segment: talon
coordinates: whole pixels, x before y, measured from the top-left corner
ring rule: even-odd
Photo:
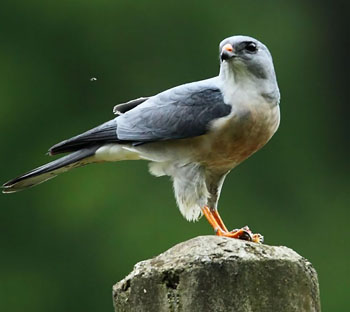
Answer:
[[[256,243],[263,243],[264,241],[264,236],[261,236],[263,235],[256,233],[258,234],[253,234],[252,237],[252,241]]]

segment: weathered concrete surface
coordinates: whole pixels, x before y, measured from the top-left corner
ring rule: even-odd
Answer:
[[[239,312],[291,312],[309,312],[320,311],[318,279],[316,272],[308,261],[289,248],[264,245],[228,238],[213,236],[201,236],[179,244],[156,257],[136,264],[134,270],[125,278],[113,286],[113,296],[115,311],[122,312],[127,311],[148,312],[167,311],[201,312],[205,311],[226,312],[232,311]]]

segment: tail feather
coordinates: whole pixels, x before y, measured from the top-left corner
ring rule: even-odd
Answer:
[[[46,164],[30,171],[23,175],[13,179],[9,181],[3,185],[3,193],[11,193],[19,191],[36,185],[46,181],[53,178],[59,174],[67,171],[75,167],[82,166],[88,163],[83,160],[87,158],[94,155],[96,151],[100,146],[93,146],[91,147],[82,149],[63,157]]]

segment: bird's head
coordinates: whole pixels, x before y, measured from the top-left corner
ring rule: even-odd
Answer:
[[[275,79],[275,74],[271,54],[265,45],[251,37],[238,35],[240,36],[233,36],[225,39],[221,42],[219,47],[220,51],[221,70],[229,74],[233,73],[237,76],[249,76],[258,79]]]

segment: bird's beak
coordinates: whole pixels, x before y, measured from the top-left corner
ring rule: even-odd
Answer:
[[[234,49],[232,45],[228,43],[229,44],[225,44],[222,48],[220,56],[221,60],[222,61],[230,59],[236,56],[234,52]]]

